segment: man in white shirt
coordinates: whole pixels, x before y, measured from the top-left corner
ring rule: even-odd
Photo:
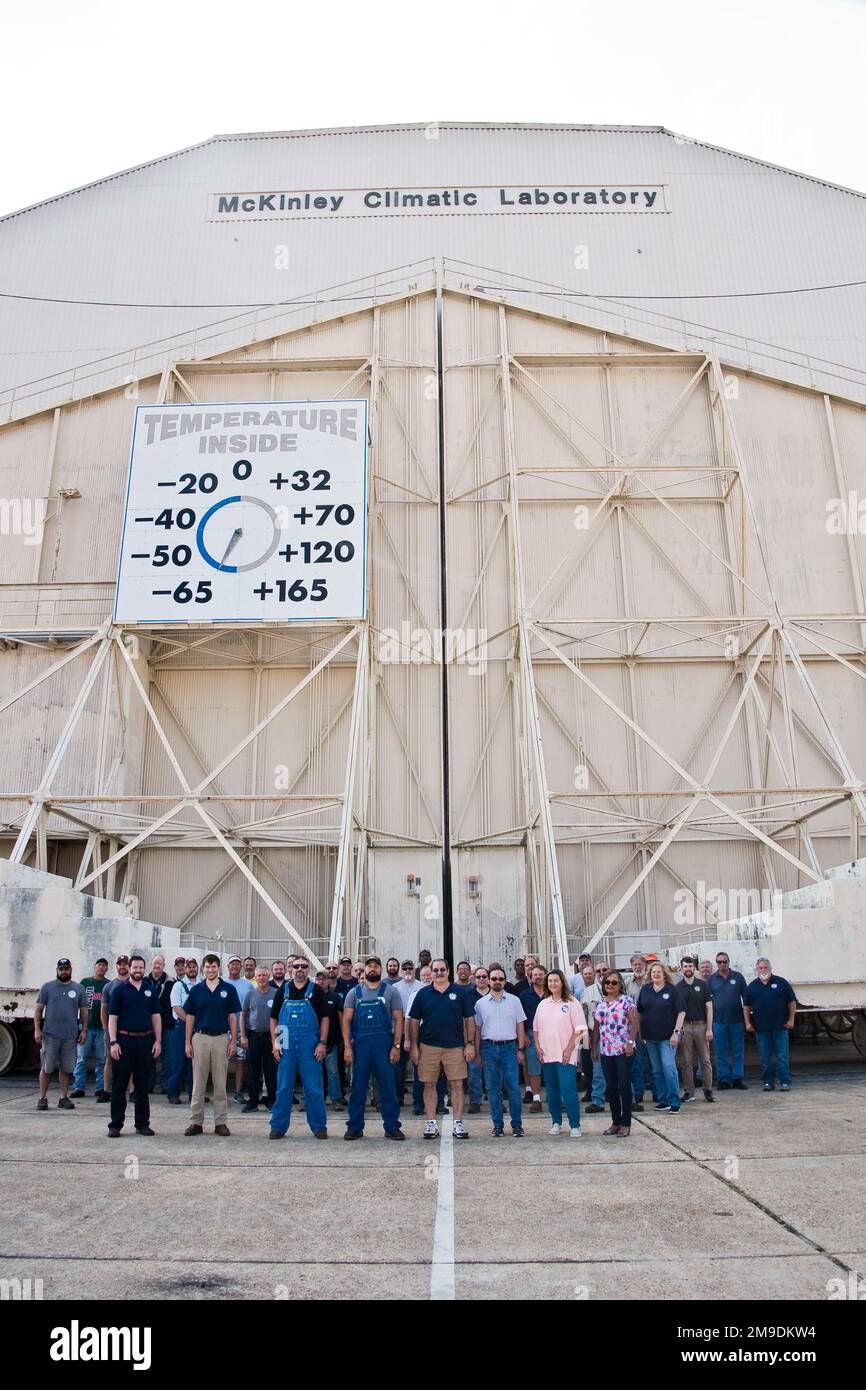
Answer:
[[[394,986],[402,1002],[404,1020],[408,1017],[410,1006],[416,994],[424,987],[424,983],[416,978],[415,962],[406,958],[401,965],[402,977]],[[401,1108],[405,1101],[406,1078],[405,1073],[410,1060],[410,1046],[409,1031],[407,1027],[402,1043],[400,1058],[396,1066],[395,1076],[398,1102]],[[423,1086],[417,1076],[416,1070],[413,1081],[413,1114],[423,1114]]]
[[[583,971],[586,965],[592,966],[592,957],[587,953],[581,953],[575,964],[575,974],[571,976],[568,983],[576,1001],[581,1002],[586,985],[584,980]]]
[[[606,964],[593,970],[591,963],[585,962],[583,973],[585,987],[584,992],[580,1001],[586,1015],[589,1032],[591,1037],[596,1004],[602,1002],[603,994],[599,981],[609,968]],[[600,1062],[592,1066],[591,1101],[586,1108],[587,1113],[601,1113],[605,1110],[606,1083]],[[598,974],[600,968],[602,973]]]
[[[187,956],[185,973],[178,972],[177,978],[171,990],[170,1000],[173,1013],[177,1021],[175,1029],[166,1036],[173,1039],[177,1036],[179,1047],[173,1050],[171,1070],[166,1078],[165,1087],[169,1103],[175,1105],[180,1105],[180,1094],[185,1088],[191,1100],[192,1090],[192,1066],[185,1054],[185,1026],[186,1016],[183,1006],[193,985],[197,982],[199,966],[195,957]]]

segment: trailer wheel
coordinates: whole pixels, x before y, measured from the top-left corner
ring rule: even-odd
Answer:
[[[826,1031],[832,1036],[841,1038],[847,1036],[851,1031],[855,1016],[848,1013],[835,1012],[822,1014],[821,1019]]]
[[[4,1022],[0,1022],[0,1076],[11,1070],[15,1062],[17,1051],[17,1037],[14,1028]]]
[[[866,1060],[866,1013],[860,1012],[855,1017],[852,1029],[852,1040],[855,1046],[862,1057]]]

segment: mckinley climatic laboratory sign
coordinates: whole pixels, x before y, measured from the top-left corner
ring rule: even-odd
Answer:
[[[114,620],[125,623],[333,620],[365,616],[367,401],[290,401],[137,407],[135,414]]]
[[[209,195],[207,216],[209,221],[324,219],[365,216],[560,213],[624,213],[649,214],[670,212],[667,186],[663,185],[608,184],[570,185],[487,186],[436,188],[316,189],[218,192]]]

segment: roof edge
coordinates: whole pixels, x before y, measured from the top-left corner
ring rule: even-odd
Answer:
[[[681,143],[689,144],[747,162],[861,199],[866,198],[865,192],[703,140],[676,132],[662,125],[579,124],[532,122],[434,121],[277,131],[220,133],[164,155],[158,156],[1,215],[0,224],[76,195],[217,143],[247,140],[319,138],[329,136],[381,133],[385,134],[426,129],[433,125],[444,130],[497,130],[661,134]]]

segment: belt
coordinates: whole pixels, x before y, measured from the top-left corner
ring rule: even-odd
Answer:
[[[499,1040],[486,1039],[482,1038],[482,1044],[497,1046],[507,1046],[516,1045],[517,1039]]]
[[[207,1036],[218,1037],[226,1036],[228,1032],[228,1029],[218,1030],[198,1029],[199,1032]]]
[[[153,1036],[151,1029],[143,1032],[134,1032],[126,1030],[122,1030],[118,1029],[118,1035],[127,1036],[137,1038]]]

